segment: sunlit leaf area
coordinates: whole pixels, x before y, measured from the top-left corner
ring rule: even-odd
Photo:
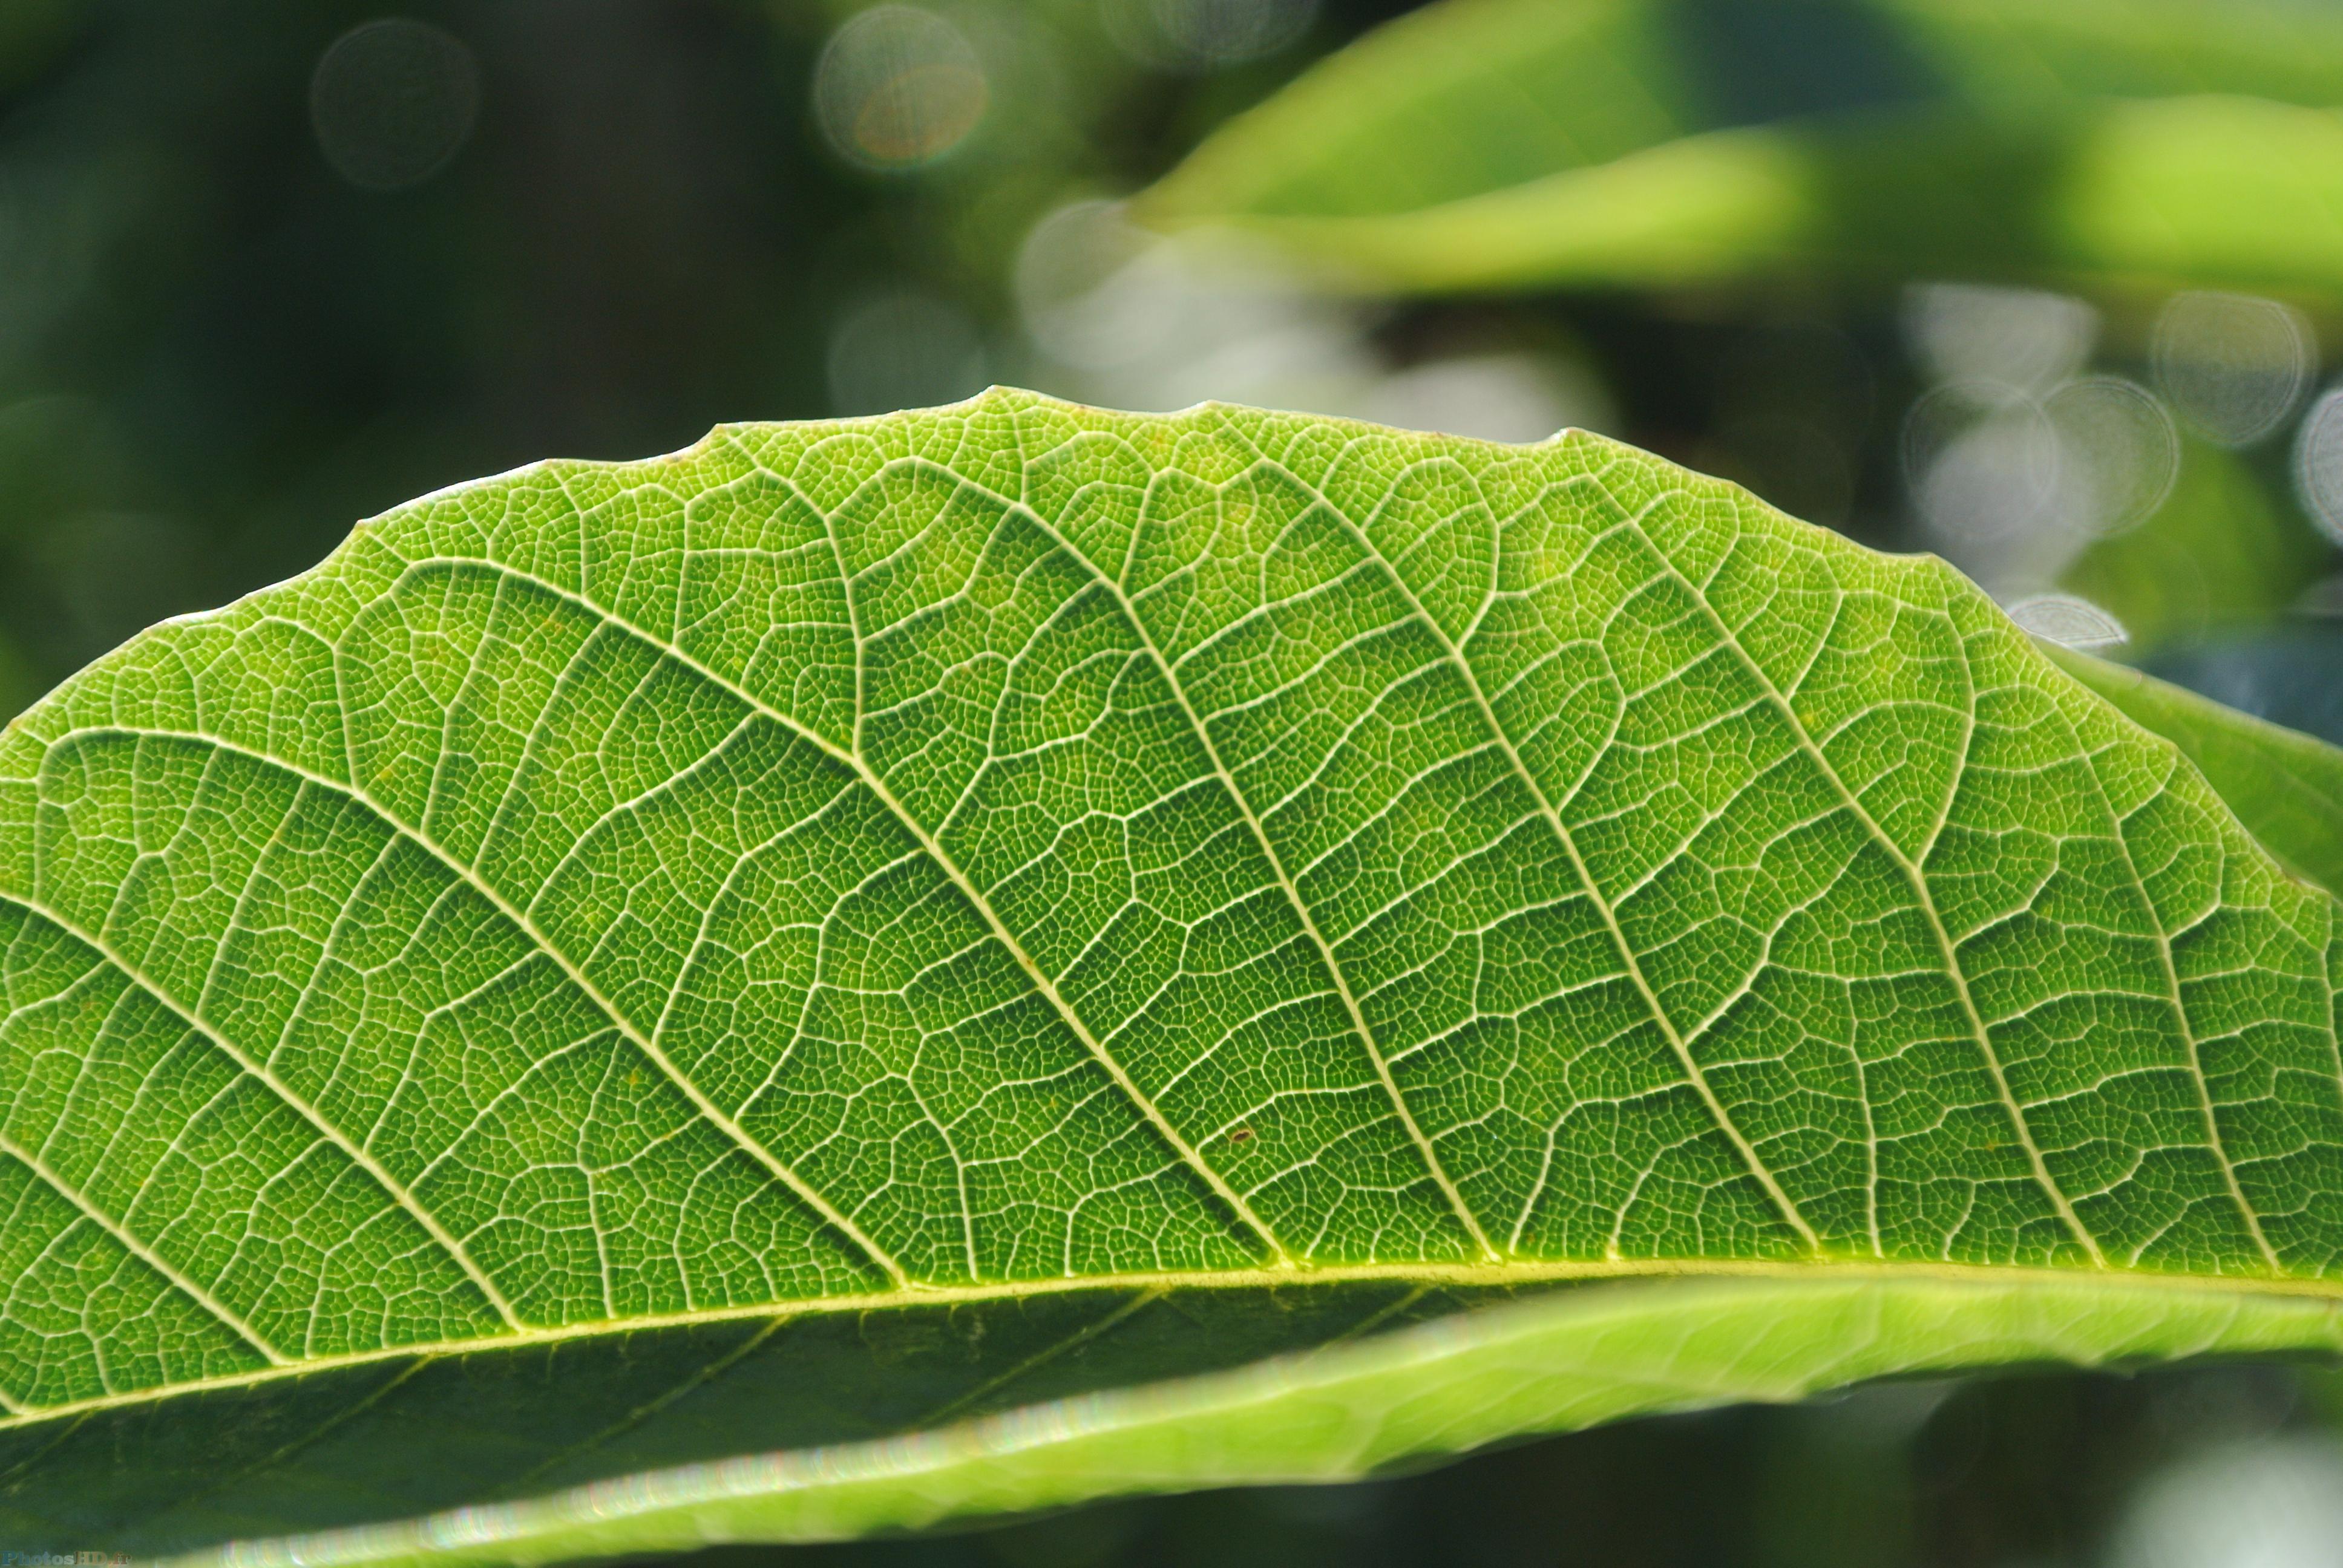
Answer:
[[[1060,1568],[1360,1564],[2309,1568],[2343,1553],[2343,10],[2308,0],[494,0],[405,7],[10,0],[0,35],[0,1564],[641,1563]]]

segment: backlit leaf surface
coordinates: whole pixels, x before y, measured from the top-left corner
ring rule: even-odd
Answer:
[[[2337,905],[2282,871],[2185,761],[2064,673],[1941,562],[1877,556],[1640,452],[1582,433],[1511,447],[1222,407],[1137,417],[1000,391],[952,408],[846,424],[740,427],[648,464],[549,464],[436,495],[362,526],[324,567],[219,613],[157,627],[39,704],[0,739],[0,1537],[156,1553],[314,1531],[236,1560],[566,1556],[743,1535],[813,1536],[1147,1487],[1334,1475],[1513,1433],[1930,1366],[2332,1346],[2343,1207]]]
[[[2320,739],[2237,710],[2130,668],[2065,648],[2046,648],[2052,658],[2146,729],[2174,741],[2266,849],[2299,875],[2334,892],[2343,892],[2343,751]]]

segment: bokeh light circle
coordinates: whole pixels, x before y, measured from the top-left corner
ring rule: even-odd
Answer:
[[[833,148],[850,162],[878,171],[905,171],[934,162],[960,146],[983,120],[991,89],[981,60],[967,35],[940,15],[916,6],[883,4],[858,14],[839,28],[824,47],[816,66],[813,103],[820,127]]]
[[[2007,605],[2006,613],[2020,628],[2037,638],[2068,648],[2094,651],[2119,647],[2129,640],[2127,630],[2113,614],[2088,600],[2069,594],[2049,593],[2027,597]]]
[[[2040,291],[1966,284],[1930,283],[1906,290],[1902,324],[1920,367],[1934,385],[1968,385],[1982,393],[2039,393],[2077,374],[2088,358],[2099,329],[2098,313],[2080,299]]]
[[[1908,410],[1903,429],[1902,454],[1906,485],[1923,518],[1940,538],[1957,544],[1982,545],[2035,531],[2050,514],[2057,498],[2061,470],[2058,431],[2040,403],[1997,383],[1953,383],[1925,393]]]
[[[367,22],[343,34],[322,54],[310,80],[310,113],[315,136],[326,160],[345,180],[366,190],[392,191],[418,186],[444,168],[472,134],[479,106],[480,84],[478,64],[468,45],[441,28],[411,18],[391,17]]]
[[[1030,232],[1017,254],[1012,283],[1025,328],[1042,351],[1061,363],[1088,368],[1131,363],[1163,348],[1181,329],[1180,307],[1192,288],[1174,247],[1131,222],[1121,203],[1090,199],[1068,203],[1042,217]]]
[[[2295,407],[2315,367],[2315,348],[2308,324],[2292,308],[2270,299],[2227,293],[2192,291],[2175,296],[2159,313],[2151,339],[2151,357],[2157,386],[2182,419],[2208,438],[2227,446],[2246,446],[2273,431]]]
[[[2295,446],[2294,470],[2298,497],[2307,515],[2337,543],[2343,544],[2343,385],[2324,393],[2303,420]]]
[[[1123,51],[1143,65],[1169,72],[1202,72],[1264,57],[1294,42],[1309,28],[1320,9],[1320,0],[1102,0],[1101,15],[1108,35]]]
[[[843,313],[832,325],[826,360],[833,412],[842,416],[872,415],[955,402],[982,390],[987,381],[987,358],[978,329],[966,314],[943,301],[918,293],[896,292],[868,299]]]
[[[2094,377],[2065,385],[2044,401],[2044,410],[2057,436],[2059,458],[2077,515],[2074,520],[2087,532],[2102,536],[2127,531],[2147,519],[2170,494],[2180,467],[2180,442],[2173,417],[2155,396],[2136,383],[2117,377]]]
[[[2145,1479],[2117,1522],[2102,1561],[2109,1568],[2311,1568],[2338,1562],[2338,1540],[2343,1540],[2343,1447],[2329,1434],[2307,1432],[2253,1437],[2202,1447]]]

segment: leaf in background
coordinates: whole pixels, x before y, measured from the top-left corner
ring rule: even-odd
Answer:
[[[2274,500],[2254,471],[2239,457],[2208,443],[2187,438],[2173,490],[2153,515],[2137,527],[2096,541],[2065,570],[2061,585],[2114,614],[2128,634],[2133,649],[2144,651],[2227,628],[2267,621],[2293,605],[2332,558],[2332,548],[2291,508]]]
[[[1672,4],[1660,0],[1452,0],[1385,26],[1215,134],[1141,203],[1155,222],[1222,222],[1264,232],[1372,287],[1437,291],[1564,285],[1664,286],[1789,276],[2016,277],[2133,289],[2199,283],[2332,296],[2343,283],[2343,16],[2317,7],[2264,4],[2206,6],[2172,0],[1787,0]]]
[[[2264,847],[2298,875],[2336,893],[2343,893],[2343,751],[2313,738],[2229,708],[2144,673],[2073,650],[2045,644],[2052,659],[2146,729],[2175,743]]]
[[[2335,677],[2343,667],[2343,628],[2331,620],[2305,616],[2266,628],[2207,638],[2159,650],[2142,663],[2150,674],[2266,720],[2343,746],[2343,686]]]
[[[551,464],[437,494],[363,526],[324,567],[215,615],[162,625],[72,680],[0,738],[0,1537],[154,1554],[297,1532],[339,1534],[237,1548],[237,1562],[577,1556],[733,1537],[807,1538],[1142,1488],[1337,1475],[1520,1432],[1930,1367],[2328,1346],[2343,1245],[2343,1087],[2336,1075],[2337,904],[2285,876],[2193,771],[2054,667],[1976,589],[1935,560],[1880,557],[1659,460],[1584,433],[1513,447],[1223,407],[1121,417],[1001,391],[953,408],[845,424],[743,427],[643,465]]]

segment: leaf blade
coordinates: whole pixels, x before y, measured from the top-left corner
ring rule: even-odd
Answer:
[[[2247,828],[2289,870],[2332,892],[2343,888],[2343,752],[2312,737],[2237,711],[2139,671],[2065,648],[2049,648],[2053,659],[2144,728],[2171,741],[2200,770]]]
[[[43,1199],[0,1230],[24,1282],[0,1329],[0,1507],[74,1509],[73,1535],[164,1552],[496,1503],[771,1448],[830,1451],[1209,1372],[1558,1282],[1732,1271],[1825,1282],[1847,1267],[2067,1270],[2115,1291],[2157,1272],[2331,1295],[2325,1160],[2343,1141],[2334,903],[2285,876],[2195,775],[2066,677],[1942,563],[1878,557],[1636,451],[1581,434],[1514,448],[1238,408],[1124,417],[1001,391],[951,408],[839,425],[745,427],[647,465],[553,465],[444,493],[365,525],[324,568],[216,615],[157,628],[67,686],[0,736],[0,964],[8,1139],[118,1230]],[[481,1358],[540,1351],[616,1371],[483,1403]],[[256,1433],[234,1462],[174,1460],[233,1398]],[[192,1314],[200,1292],[297,1364],[271,1372]],[[144,1312],[84,1311],[105,1280],[128,1281]],[[379,1473],[429,1451],[437,1493]]]
[[[1114,1491],[1144,1493],[1238,1484],[1322,1483],[1370,1475],[1395,1462],[1532,1432],[1568,1430],[1634,1415],[1754,1401],[1779,1403],[1867,1379],[2016,1362],[2102,1366],[2197,1355],[2332,1352],[2339,1335],[2331,1302],[2276,1296],[2246,1299],[2149,1282],[1906,1278],[1798,1282],[1716,1280],[1673,1286],[1612,1286],[1489,1310],[1353,1344],[1076,1404],[1022,1410],[879,1443],[763,1454],[746,1463],[692,1466],[387,1528],[246,1544],[233,1560],[263,1563],[540,1563],[749,1539],[820,1541],[1090,1501],[1108,1477]]]

